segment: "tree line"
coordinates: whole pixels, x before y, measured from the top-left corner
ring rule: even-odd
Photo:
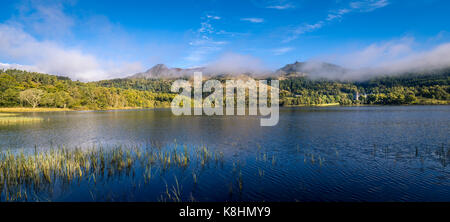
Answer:
[[[101,86],[101,84],[96,82],[86,83],[78,81],[73,81],[66,77],[16,70],[0,70],[0,107],[15,107],[19,106],[26,107],[49,107],[79,109],[93,109],[91,110],[103,109],[133,107],[140,107],[145,108],[169,106],[174,96],[172,93],[145,91],[136,89],[126,89],[112,86],[110,87]]]
[[[176,94],[169,92],[173,80],[167,79],[117,79],[86,83],[72,80],[66,77],[16,70],[0,70],[0,107],[48,107],[78,109],[93,109],[91,110],[132,107],[139,108],[168,107]],[[348,105],[363,104],[399,105],[404,104],[450,104],[450,71],[438,73],[425,75],[412,74],[397,76],[389,76],[379,77],[364,81],[335,81],[324,79],[311,79],[307,77],[301,77],[283,78],[280,82],[280,106],[334,104]]]

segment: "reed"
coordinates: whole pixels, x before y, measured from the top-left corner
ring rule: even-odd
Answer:
[[[236,184],[236,189],[241,195],[244,189],[244,180],[243,167],[245,167],[245,159],[235,158],[227,159],[227,165],[233,168],[223,167],[225,157],[224,153],[211,150],[205,145],[198,146],[176,145],[164,145],[152,142],[151,145],[120,145],[108,147],[97,146],[68,148],[64,146],[57,146],[50,148],[36,148],[32,150],[12,150],[0,151],[0,201],[46,201],[53,200],[53,194],[88,187],[86,191],[89,198],[93,201],[104,198],[111,200],[116,198],[110,193],[102,194],[105,188],[114,187],[120,184],[131,187],[130,195],[134,195],[142,187],[148,185],[154,189],[155,185],[166,179],[168,174],[175,175],[172,184],[165,182],[165,187],[161,185],[161,193],[155,195],[155,200],[177,202],[195,200],[191,191],[183,192],[183,186],[189,181],[187,187],[198,187],[203,180],[199,180],[200,173],[209,170],[217,170],[220,166],[222,170],[230,169],[231,179],[224,184],[230,183],[229,191],[230,197],[233,193],[233,184]],[[257,160],[262,168],[258,168],[258,175],[262,179],[271,173],[263,171],[271,165],[276,166],[278,161],[276,155],[265,152],[257,154]],[[187,175],[192,176],[192,180],[185,180],[185,171],[189,171]],[[183,179],[181,184],[177,176]]]
[[[20,114],[10,113],[0,113],[0,117],[8,117],[17,116]]]
[[[11,113],[15,113],[34,112],[53,112],[68,111],[72,111],[72,109],[64,108],[50,108],[40,107],[36,108],[26,107],[14,107],[10,108],[0,108],[0,113],[2,112]]]
[[[137,146],[120,146],[104,149],[103,147],[81,148],[68,149],[62,146],[56,148],[30,152],[21,151],[17,152],[10,151],[0,152],[0,200],[14,201],[15,200],[23,200],[28,197],[31,191],[33,194],[45,191],[51,192],[53,187],[62,184],[69,186],[84,180],[96,184],[101,180],[110,179],[124,175],[127,176],[136,174],[136,169],[142,169],[142,176],[147,184],[152,177],[152,169],[155,168],[163,170],[167,170],[171,168],[187,168],[191,162],[201,163],[202,168],[211,163],[211,157],[215,155],[215,162],[223,161],[223,154],[212,152],[204,146],[190,149],[186,147],[182,150],[178,149],[168,150],[163,150],[152,147],[145,148]],[[176,199],[180,198],[180,186],[175,178],[177,185],[171,191],[171,196]],[[197,181],[197,176],[194,172],[193,176],[195,184]]]
[[[30,117],[12,116],[0,116],[0,125],[4,125],[21,124],[31,123],[42,122],[43,120],[43,118],[35,117]],[[8,115],[10,115],[9,113]]]

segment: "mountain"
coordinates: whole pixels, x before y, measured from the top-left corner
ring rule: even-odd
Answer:
[[[298,62],[298,61],[292,64],[289,64],[279,69],[274,73],[279,76],[295,76],[300,77],[310,75],[325,73],[331,73],[344,74],[349,71],[348,70],[344,68],[334,64],[322,62]]]
[[[168,79],[186,77],[192,76],[194,72],[202,72],[206,69],[204,67],[196,68],[185,69],[177,68],[169,68],[163,64],[158,64],[153,67],[145,72],[135,74],[127,78],[134,79]]]
[[[236,73],[227,73],[214,68],[215,67],[202,67],[185,69],[179,68],[169,68],[163,64],[159,64],[144,72],[135,74],[127,78],[130,79],[170,79],[186,77],[189,78],[196,72],[202,72],[204,76],[215,77],[223,77],[250,76],[256,78],[262,78],[274,76],[283,77],[301,77],[309,75],[318,75],[326,73],[331,73],[337,75],[343,75],[349,71],[346,69],[337,65],[323,62],[295,62],[295,63],[286,65],[274,72],[259,73],[245,72],[240,74]]]

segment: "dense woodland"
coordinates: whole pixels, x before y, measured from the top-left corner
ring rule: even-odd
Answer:
[[[90,109],[94,110],[131,107],[140,108],[167,107],[176,94],[170,93],[171,80],[163,79],[117,79],[86,83],[72,80],[66,77],[15,70],[0,70],[0,107],[48,107],[78,109]],[[429,75],[409,75],[380,77],[366,81],[334,81],[322,79],[314,80],[304,77],[287,78],[280,81],[280,105],[289,106],[316,105],[338,103],[342,105],[371,104],[389,105],[410,104],[450,104],[450,72],[445,71]]]
[[[77,81],[73,81],[66,77],[63,77],[17,70],[0,71],[0,107],[6,107],[29,106],[79,109],[105,109],[131,107],[141,107],[146,108],[168,106],[175,95],[161,92],[132,89],[127,89],[115,87],[104,87],[100,84],[95,82],[85,83]],[[37,104],[32,104],[33,99],[38,100]]]
[[[280,96],[282,105],[310,105],[332,103],[338,103],[342,105],[363,104],[395,105],[408,104],[449,104],[450,100],[450,72],[444,72],[442,73],[430,74],[426,75],[410,74],[398,76],[392,76],[378,77],[370,80],[349,82],[325,80],[326,79],[316,80],[312,80],[305,77],[285,79],[280,82],[280,88],[284,91],[284,95]]]

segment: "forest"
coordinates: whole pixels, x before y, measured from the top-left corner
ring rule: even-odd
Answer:
[[[94,110],[133,107],[145,108],[162,107],[170,106],[170,102],[175,95],[168,93],[144,90],[119,88],[113,86],[105,87],[96,82],[86,83],[78,81],[73,81],[66,77],[38,73],[34,73],[18,70],[8,70],[0,71],[0,107],[43,107],[68,108],[78,110]]]
[[[408,74],[397,76],[382,76],[364,81],[334,81],[323,79],[312,80],[306,77],[291,78],[280,81],[280,87],[283,91],[280,97],[281,105],[312,105],[332,103],[338,103],[342,105],[370,104],[385,105],[424,104],[449,104],[450,100],[450,72],[427,74]]]
[[[85,83],[65,77],[18,70],[0,70],[0,107],[40,107],[67,108],[77,110],[97,110],[108,109],[168,107],[176,94],[169,92],[173,80],[167,79],[116,79]],[[364,81],[335,81],[324,79],[312,79],[304,77],[281,78],[280,83],[280,106],[306,106],[326,104],[355,105],[371,104],[376,105],[432,104],[450,104],[450,72],[445,71],[433,74],[408,74],[397,76],[383,76]]]

